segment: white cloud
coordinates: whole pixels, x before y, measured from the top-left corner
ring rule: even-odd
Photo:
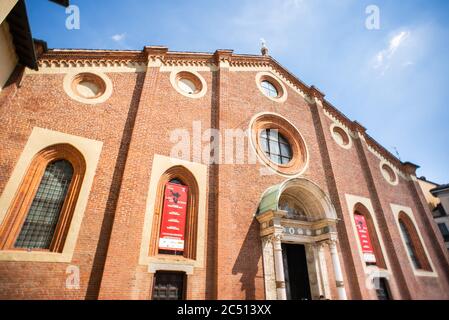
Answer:
[[[387,48],[380,51],[376,54],[373,65],[373,68],[381,70],[382,75],[390,68],[392,60],[400,47],[403,46],[406,41],[411,35],[410,31],[401,31],[390,38],[389,44]],[[412,65],[413,63],[412,61],[408,61],[402,64],[405,66]]]
[[[116,34],[111,37],[111,39],[115,41],[116,42],[120,42],[126,38],[126,33],[121,33],[123,34]]]

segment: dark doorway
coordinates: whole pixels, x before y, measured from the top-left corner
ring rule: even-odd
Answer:
[[[304,245],[288,244],[282,244],[282,249],[283,255],[286,285],[287,297],[288,300],[311,300],[311,296],[309,279],[306,256],[305,247]]]
[[[386,279],[384,278],[376,278],[374,279],[374,283],[376,286],[376,293],[379,300],[391,300],[391,296],[388,284]]]
[[[157,271],[155,275],[154,280],[152,300],[184,300],[185,284],[185,280],[186,276],[185,273],[173,272],[161,272]]]

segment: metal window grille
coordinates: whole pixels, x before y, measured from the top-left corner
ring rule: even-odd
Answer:
[[[261,132],[261,141],[262,147],[267,156],[274,162],[280,164],[288,164],[292,159],[292,151],[291,147],[289,143],[277,130],[273,129],[266,129]]]
[[[24,223],[15,244],[15,248],[30,248],[49,249],[50,247],[60,214],[73,174],[73,167],[67,160],[59,160],[51,163],[47,166]]]

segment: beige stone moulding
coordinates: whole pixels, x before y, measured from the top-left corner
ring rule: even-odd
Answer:
[[[268,112],[262,112],[254,116],[249,123],[249,141],[260,163],[274,173],[287,178],[292,178],[300,176],[307,170],[309,162],[309,152],[304,138],[296,126],[284,117],[279,114]],[[292,151],[292,160],[287,164],[277,164],[270,160],[262,149],[260,142],[260,132],[265,129],[277,129],[290,144]]]
[[[103,103],[109,99],[113,92],[113,86],[112,82],[108,76],[104,73],[92,70],[87,71],[73,70],[65,75],[63,82],[63,86],[64,90],[70,98],[79,102],[86,104],[98,104]],[[94,85],[98,88],[98,92],[95,96],[91,97],[86,96],[78,90],[77,86],[84,81],[88,82]]]
[[[331,124],[330,129],[331,135],[335,142],[341,147],[345,149],[349,149],[352,147],[353,143],[352,137],[350,131],[345,127],[334,122],[335,123]]]
[[[198,72],[191,69],[190,70],[178,69],[174,69],[170,74],[170,82],[173,87],[177,92],[186,97],[194,99],[198,99],[204,97],[207,91],[207,84],[203,76]],[[196,91],[190,94],[185,91],[179,86],[179,81],[182,79],[186,79],[190,81],[195,85]]]
[[[399,181],[398,176],[395,170],[389,163],[382,159],[379,163],[379,167],[382,175],[387,182],[391,185],[394,186],[398,185]]]
[[[148,266],[148,272],[153,273],[159,270],[172,271],[182,271],[192,275],[194,268],[204,268],[204,259],[206,235],[206,212],[207,194],[206,190],[207,180],[207,166],[203,164],[190,162],[183,160],[156,154],[154,156],[151,172],[151,176],[146,205],[146,208],[142,233],[142,240],[139,258],[139,264]],[[160,179],[166,171],[176,166],[182,166],[193,175],[197,183],[199,192],[198,199],[198,210],[196,236],[196,259],[190,259],[180,256],[164,256],[162,255],[150,256],[150,248],[152,236],[152,232],[155,216],[155,210],[157,203],[157,192]]]
[[[10,206],[14,200],[15,195],[21,184],[24,178],[29,166],[36,154],[47,147],[59,144],[70,144],[82,154],[86,163],[86,170],[75,207],[62,252],[34,251],[22,251],[6,250],[0,251],[0,261],[18,261],[53,262],[70,263],[72,259],[81,225],[100,156],[103,144],[102,142],[51,130],[35,127],[32,132],[0,198],[0,224],[3,222]]]
[[[374,148],[369,144],[364,136],[360,133],[358,133],[358,136],[361,140],[366,146],[369,151],[380,161],[379,166],[381,169],[383,164],[387,164],[394,172],[397,176],[407,181],[409,181],[413,178],[411,176],[402,171],[395,165],[385,157],[382,155]],[[395,183],[391,184],[393,185],[397,185],[399,183],[399,179],[397,178]],[[383,174],[382,172],[382,176],[384,176]]]
[[[398,231],[400,235],[409,263],[414,272],[415,276],[424,277],[438,277],[438,274],[433,263],[431,259],[426,245],[424,241],[420,230],[417,225],[412,209],[409,207],[404,206],[391,203],[390,206],[392,210]],[[407,249],[406,241],[401,230],[399,222],[399,216],[401,212],[407,215],[412,222],[425,253],[425,257],[429,263],[432,271],[428,271],[416,269],[411,259],[409,254],[407,254]]]
[[[282,103],[286,101],[288,96],[286,88],[282,81],[275,75],[273,73],[267,72],[263,71],[265,72],[258,72],[255,77],[256,84],[258,88],[266,98],[279,103]],[[264,90],[261,85],[262,81],[267,81],[273,85],[276,89],[278,93],[278,97],[271,97],[265,94]]]

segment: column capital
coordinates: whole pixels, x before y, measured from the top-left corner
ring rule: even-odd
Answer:
[[[281,242],[282,238],[282,234],[276,233],[274,235],[273,233],[270,237],[270,241],[273,242]]]
[[[328,239],[326,242],[331,249],[336,249],[338,241],[336,240],[338,239],[330,238],[332,239]]]

